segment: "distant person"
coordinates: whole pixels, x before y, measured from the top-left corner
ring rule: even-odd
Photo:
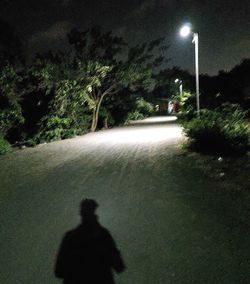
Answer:
[[[62,241],[57,257],[55,267],[55,276],[64,280],[63,284],[115,284],[112,271],[113,268],[118,273],[124,271],[125,267],[123,260],[109,231],[100,225],[95,211],[98,206],[95,200],[89,199],[84,199],[81,203],[80,212],[82,219],[81,225],[66,233]]]
[[[178,113],[180,106],[179,102],[178,101],[174,101],[173,104],[173,109],[172,113],[174,114]]]
[[[171,101],[169,101],[168,106],[168,114],[172,114],[173,112],[173,102]]]

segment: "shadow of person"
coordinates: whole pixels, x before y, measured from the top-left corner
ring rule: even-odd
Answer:
[[[80,225],[74,229],[66,233],[63,239],[58,252],[55,267],[55,277],[63,279],[65,284],[115,284],[112,270],[114,270],[118,273],[124,271],[125,267],[123,260],[109,231],[100,225],[95,211],[98,206],[95,200],[89,199],[85,199],[81,201],[80,212],[82,220]]]

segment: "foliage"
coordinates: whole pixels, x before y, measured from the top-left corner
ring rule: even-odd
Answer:
[[[231,105],[227,104],[213,111],[209,110],[201,110],[200,117],[196,117],[189,121],[182,121],[182,125],[187,136],[191,139],[193,147],[198,150],[210,152],[218,154],[232,154],[247,151],[249,143],[249,130],[247,125],[244,120],[245,114],[239,107],[238,105]]]
[[[99,114],[99,128],[106,128],[113,127],[115,125],[115,121],[113,117],[111,112],[103,105],[100,109]]]
[[[21,112],[20,106],[18,105],[14,106],[13,107],[12,105],[13,109],[4,109],[0,114],[0,130],[3,135],[6,136],[11,129],[18,126],[19,124],[23,122],[23,118]]]
[[[145,117],[149,116],[154,112],[154,108],[152,104],[146,101],[142,98],[140,98],[136,100],[136,110],[142,114],[144,118]]]
[[[191,106],[187,107],[184,111],[181,107],[181,109],[177,114],[178,120],[183,123],[188,122],[186,121],[190,121],[195,118],[196,118],[197,114],[196,110]]]
[[[140,120],[151,115],[154,111],[154,108],[152,104],[146,101],[142,98],[137,98],[134,105],[134,111],[129,112],[127,115],[126,123],[128,123],[130,121],[136,120]]]
[[[134,91],[141,87],[150,92],[154,88],[153,69],[159,66],[164,60],[164,48],[162,45],[163,40],[159,39],[145,44],[135,46],[129,49],[123,39],[114,35],[110,32],[102,32],[100,27],[95,27],[84,32],[81,32],[74,28],[68,35],[69,41],[73,46],[74,50],[76,66],[84,66],[88,62],[96,62],[107,69],[100,73],[104,76],[99,76],[100,79],[98,83],[93,85],[88,95],[92,103],[92,121],[91,130],[94,132],[98,124],[99,111],[105,97],[116,95],[126,88]],[[89,73],[79,72],[79,75],[84,76]],[[158,53],[156,51],[158,47]]]
[[[104,108],[108,115],[108,124],[109,126],[118,125],[123,125],[126,121],[128,113],[136,109],[136,98],[135,94],[128,89],[125,88],[114,96],[107,96],[102,105],[100,116],[101,120],[102,119],[104,118],[102,114],[102,108],[103,110]]]
[[[36,138],[39,142],[48,141],[52,141],[69,138],[74,136],[77,134],[77,130],[71,127],[72,126],[72,122],[70,119],[66,118],[60,118],[56,116],[52,116],[44,120],[44,127],[37,137]]]
[[[29,145],[43,141],[49,141],[66,138],[78,134],[84,133],[90,129],[94,132],[97,127],[119,124],[124,121],[129,111],[136,110],[135,101],[130,95],[140,89],[141,92],[150,92],[155,86],[153,72],[164,60],[164,53],[163,38],[154,41],[129,48],[122,38],[116,36],[110,32],[103,32],[100,27],[95,27],[82,32],[74,28],[67,36],[71,47],[67,52],[48,52],[44,54],[37,54],[32,62],[28,65],[19,65],[18,72],[9,64],[4,64],[0,71],[0,130],[4,137],[13,142],[17,140],[24,142]],[[142,102],[138,109],[145,116],[151,112],[151,105]],[[3,47],[4,53],[12,43],[5,41]],[[101,123],[97,123],[100,115]],[[9,57],[4,56],[4,62]],[[14,38],[12,37],[14,46]]]
[[[129,123],[130,121],[141,120],[144,118],[144,115],[138,111],[133,111],[135,112],[130,112],[128,113],[126,123]]]
[[[101,79],[106,76],[110,68],[96,62],[87,61],[86,64],[82,64],[77,70],[72,70],[72,74],[66,79],[60,80],[55,84],[54,97],[49,105],[49,114],[45,120],[41,131],[45,139],[48,140],[63,139],[78,134],[85,133],[90,128],[91,112],[94,109],[95,105],[92,95],[93,89],[101,84]],[[50,118],[51,115],[56,115],[57,119],[56,121]],[[56,125],[59,118],[60,120],[59,126]],[[67,119],[67,123],[63,123],[66,121]]]
[[[20,103],[19,104],[20,97],[17,91],[17,85],[21,80],[17,73],[11,65],[8,64],[0,68],[0,127],[0,131],[4,137],[10,135],[10,131],[14,130],[24,122],[24,117],[23,119]]]
[[[182,95],[181,97],[178,91],[178,96],[177,98],[180,102],[183,108],[186,109],[184,108],[190,105],[189,102],[191,98],[192,97],[196,96],[190,92],[186,91],[183,91]]]
[[[175,98],[177,93],[179,96],[179,85],[175,83],[175,81],[178,77],[182,81],[184,89],[189,90],[192,92],[196,91],[195,90],[195,86],[194,82],[195,82],[193,75],[189,74],[189,72],[187,71],[182,70],[178,67],[174,67],[170,69],[168,68],[162,70],[158,73],[154,74],[154,76],[156,84],[155,88],[153,91],[153,96],[161,97],[166,98]]]
[[[97,26],[82,32],[74,28],[68,35],[68,41],[71,46],[64,52],[50,52],[36,55],[33,61],[27,66],[22,59],[22,46],[20,40],[6,23],[0,20],[0,30],[3,34],[0,46],[0,134],[11,143],[21,139],[32,143],[62,139],[83,133],[91,129],[93,132],[97,128],[123,124],[127,119],[140,119],[152,114],[153,108],[147,101],[153,102],[155,97],[169,98],[176,95],[178,87],[173,81],[177,78],[181,78],[185,90],[195,91],[195,80],[193,76],[177,67],[162,70],[161,68],[165,60],[166,47],[162,39],[129,47],[125,41],[111,32],[106,32]],[[200,75],[201,106],[213,110],[224,102],[239,103],[245,110],[249,110],[250,102],[250,86],[249,82],[250,68],[250,59],[244,59],[241,63],[228,72],[220,71],[217,76]],[[215,118],[207,110],[201,113],[205,120],[196,121],[196,98],[194,94],[184,92],[181,102],[181,110],[178,115],[185,125],[198,123],[191,128],[215,129],[214,131],[225,137],[227,141],[236,141],[240,136],[243,142],[237,142],[233,148],[242,147],[245,134],[244,113],[239,110],[232,110],[230,105],[224,106],[222,110],[215,109]],[[211,125],[213,120],[219,123],[219,131]],[[139,95],[145,99],[135,99]]]
[[[54,86],[55,82],[58,80],[60,71],[60,61],[62,58],[59,60],[58,56],[51,53],[49,53],[42,56],[43,55],[37,55],[33,63],[26,69],[26,74],[24,75],[28,78],[27,79],[26,91],[31,92],[41,92],[45,94],[43,95],[49,95]]]
[[[180,109],[178,113],[177,114],[179,120],[182,121],[189,121],[194,118],[195,118],[197,114],[196,111],[196,104],[195,106],[196,100],[196,96],[190,92],[184,91],[182,97],[179,96],[179,95],[176,97],[179,102],[180,100]]]
[[[90,112],[93,107],[93,102],[90,96],[93,86],[100,84],[100,78],[106,74],[107,67],[102,65],[97,62],[91,62],[89,61],[84,64],[79,64],[75,66],[75,59],[69,54],[53,54],[49,53],[47,56],[39,57],[35,63],[29,69],[28,79],[29,85],[29,94],[25,96],[26,101],[33,100],[33,108],[29,107],[25,112],[28,116],[30,110],[35,110],[38,114],[32,124],[37,123],[38,127],[35,141],[48,141],[66,138],[79,133],[85,133],[87,128],[89,128]],[[62,120],[59,126],[58,121],[53,118]],[[64,123],[66,119],[70,122]]]
[[[49,105],[54,96],[55,92],[55,86],[58,81],[65,75],[61,73],[61,68],[60,61],[56,60],[53,54],[50,53],[43,56],[37,55],[31,64],[21,71],[20,76],[22,76],[22,81],[19,87],[19,91],[22,95],[22,99],[20,103],[22,108],[22,112],[25,119],[25,122],[22,127],[22,132],[25,133],[27,138],[34,136],[39,130],[39,124],[41,120],[44,116],[48,115],[49,109]]]
[[[214,76],[202,75],[200,78],[201,102],[202,106],[213,110],[216,106],[217,107],[226,102],[235,103],[239,104],[244,110],[249,110],[250,104],[250,83],[249,79],[250,73],[250,59],[243,59],[241,63],[235,66],[231,71],[227,72],[223,71],[219,71],[218,75]],[[248,117],[250,114],[250,112],[248,112]]]
[[[10,151],[11,148],[9,143],[3,138],[4,137],[0,135],[0,155],[4,154]]]

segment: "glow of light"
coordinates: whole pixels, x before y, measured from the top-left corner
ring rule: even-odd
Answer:
[[[179,82],[179,79],[175,79],[174,83],[175,81],[175,83]]]
[[[148,118],[144,120],[139,123],[133,123],[133,126],[128,126],[101,131],[94,133],[89,134],[83,137],[86,142],[94,147],[99,149],[108,148],[116,148],[120,145],[143,145],[152,146],[167,145],[174,144],[183,137],[182,130],[180,126],[172,122],[176,120],[176,117],[158,117]]]
[[[186,25],[182,27],[180,31],[180,35],[183,37],[187,37],[191,32],[191,27],[187,25]]]
[[[156,127],[152,126],[145,129],[140,127],[131,129],[125,129],[113,131],[103,133],[99,135],[97,143],[109,145],[116,144],[152,144],[162,142],[169,142],[172,140],[176,140],[182,136],[182,132],[180,127],[174,126],[170,126],[165,128],[161,127]]]
[[[142,124],[157,123],[161,123],[175,121],[177,120],[177,117],[175,116],[162,116],[158,117],[151,117],[141,120],[133,121],[132,124]]]

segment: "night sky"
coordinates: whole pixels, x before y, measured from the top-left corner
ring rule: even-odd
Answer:
[[[188,22],[192,23],[194,31],[199,32],[200,42],[200,72],[214,74],[223,69],[228,70],[240,62],[242,58],[250,58],[250,0],[203,0],[197,1],[191,0],[87,0],[0,0],[0,17],[11,25],[19,37],[23,40],[26,51],[29,54],[35,51],[39,51],[64,45],[63,41],[67,32],[73,27],[78,26],[81,30],[99,24],[106,30],[112,30],[132,43],[138,43],[158,37],[165,37],[170,47],[167,55],[172,59],[168,66],[175,65],[193,72],[194,47],[191,42],[191,38],[183,39],[179,37],[178,31],[182,23]]]

